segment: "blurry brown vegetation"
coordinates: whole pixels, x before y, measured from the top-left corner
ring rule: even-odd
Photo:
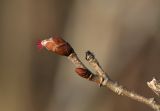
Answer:
[[[152,1],[152,0],[106,0],[101,1],[95,0],[32,0],[1,0],[0,3],[0,41],[0,62],[0,111],[89,111],[87,110],[96,111],[139,111],[143,110],[148,111],[152,110],[142,104],[140,104],[127,98],[120,97],[105,89],[99,87],[94,84],[82,79],[76,75],[72,64],[68,62],[65,58],[54,55],[45,50],[41,51],[37,51],[35,43],[38,38],[45,38],[49,35],[60,35],[72,44],[76,51],[83,60],[85,50],[90,50],[94,52],[106,71],[108,72],[113,79],[117,80],[124,85],[147,97],[153,96],[153,92],[147,87],[146,82],[154,76],[160,79],[159,72],[160,74],[160,1],[156,0]]]

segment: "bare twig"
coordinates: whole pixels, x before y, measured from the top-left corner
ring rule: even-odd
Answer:
[[[155,98],[147,98],[137,94],[138,93],[136,93],[129,91],[125,88],[123,88],[123,86],[117,84],[117,82],[111,81],[113,80],[107,78],[106,82],[104,78],[104,82],[101,84],[106,87],[107,87],[119,95],[127,96],[128,97],[132,99],[143,103],[149,106],[155,110],[158,111],[160,110],[160,105],[155,102],[154,99]],[[89,56],[85,58],[89,58],[91,59],[86,59],[95,70],[96,72],[101,73],[104,75],[107,75],[100,66],[98,61],[97,60],[89,50],[89,54],[87,51],[88,55],[87,53],[86,56]],[[89,57],[90,56],[92,57]]]
[[[55,37],[57,38],[52,38],[44,40],[38,43],[38,47],[42,48],[41,47],[43,46],[47,48],[49,50],[55,53],[60,55],[67,56],[70,61],[76,66],[76,71],[80,76],[89,80],[95,82],[101,86],[106,87],[113,91],[114,92],[119,95],[125,96],[137,101],[143,103],[147,105],[153,109],[157,111],[160,111],[160,105],[155,102],[154,98],[147,98],[136,93],[128,90],[121,85],[120,85],[116,82],[110,79],[108,74],[102,69],[98,61],[93,54],[89,51],[86,52],[86,59],[89,63],[94,69],[96,73],[97,74],[92,73],[81,61],[78,57],[76,53],[74,51],[72,47],[65,41],[61,38],[59,37]]]
[[[102,85],[103,86],[108,88],[114,92],[119,95],[126,96],[132,99],[145,104],[149,106],[155,110],[158,111],[160,111],[160,105],[155,102],[154,98],[147,98],[140,95],[134,92],[130,91],[127,90],[127,89],[120,85],[116,82],[115,82],[109,78],[108,74],[106,74],[100,66],[98,61],[97,60],[90,51],[88,53],[87,51],[86,57],[87,55],[86,59],[94,69],[100,76],[98,76],[92,73],[93,74],[92,77],[91,81],[95,82]],[[72,61],[72,63],[79,67],[86,68],[84,65],[77,56],[75,56],[76,54],[75,53],[70,55],[69,54],[68,59]],[[102,82],[101,77],[103,77],[103,81]]]

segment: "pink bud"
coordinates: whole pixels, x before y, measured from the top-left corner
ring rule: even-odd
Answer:
[[[36,44],[38,49],[42,49],[43,47],[42,43],[41,45],[42,40],[38,40]]]

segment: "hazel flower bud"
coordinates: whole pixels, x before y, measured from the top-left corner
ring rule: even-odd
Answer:
[[[73,48],[71,47],[69,43],[68,43],[60,37],[52,37],[48,39],[46,39],[41,41],[41,45],[44,47],[46,47],[49,51],[53,51],[55,53],[59,55],[65,56],[69,56],[70,54],[74,52]]]
[[[84,78],[88,79],[90,77],[91,73],[88,69],[80,68],[76,68],[75,71],[77,74]]]

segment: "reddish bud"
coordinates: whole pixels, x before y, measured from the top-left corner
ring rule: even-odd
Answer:
[[[88,69],[80,68],[76,68],[75,71],[77,74],[84,78],[89,78],[91,74],[91,73]]]
[[[42,46],[46,47],[48,50],[52,51],[57,54],[65,56],[68,56],[75,51],[73,49],[70,45],[70,44],[65,41],[60,37],[54,37],[52,38],[51,38],[44,40],[41,42]]]

